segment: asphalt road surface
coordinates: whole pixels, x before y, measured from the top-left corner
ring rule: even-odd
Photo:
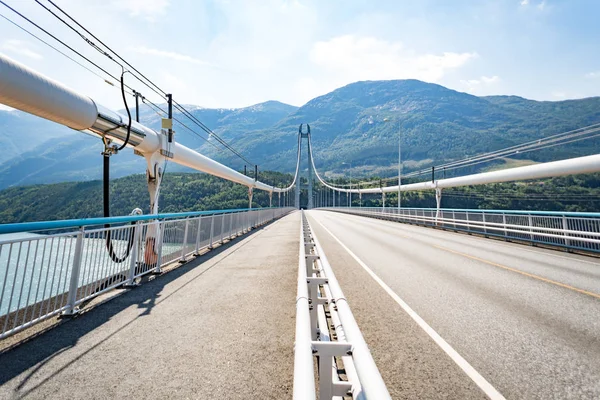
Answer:
[[[467,235],[338,213],[317,210],[308,212],[309,220],[333,268],[393,398],[448,399],[504,398],[511,399],[600,399],[600,261],[593,258]]]

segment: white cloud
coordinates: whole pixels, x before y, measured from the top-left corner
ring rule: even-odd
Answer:
[[[501,81],[500,77],[496,75],[489,77],[485,76],[481,76],[481,77],[477,79],[465,80],[461,80],[460,83],[465,87],[467,92],[477,93],[484,92],[495,85]]]
[[[595,79],[600,78],[600,71],[596,71],[592,72],[585,74],[585,78],[591,79]]]
[[[132,16],[137,17],[141,17],[153,23],[159,15],[164,14],[167,7],[169,6],[170,0],[114,0],[110,3],[118,9],[125,10]]]
[[[529,4],[529,0],[522,0],[520,3],[521,6],[527,6]]]
[[[31,59],[38,60],[42,60],[43,56],[36,52],[28,48],[29,43],[24,41],[13,39],[9,39],[4,41],[0,47],[4,50],[12,53],[19,54]]]
[[[477,53],[465,53],[446,52],[439,54],[420,54],[411,49],[407,48],[400,42],[390,42],[371,37],[359,37],[351,35],[344,35],[325,41],[317,42],[313,47],[310,53],[310,58],[313,63],[331,72],[337,77],[346,81],[346,83],[359,80],[399,79],[412,78],[432,82],[437,82],[450,70],[459,68],[464,65],[470,60],[477,57]]]
[[[213,65],[205,61],[195,58],[191,56],[178,53],[174,52],[160,50],[141,46],[140,47],[131,48],[131,52],[132,51],[142,54],[150,55],[159,57],[168,58],[178,61],[182,61],[200,65],[206,65],[208,66]]]

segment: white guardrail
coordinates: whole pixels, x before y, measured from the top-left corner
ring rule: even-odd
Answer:
[[[162,267],[177,261],[184,262],[192,255],[204,249],[211,249],[214,245],[244,234],[257,227],[291,212],[294,208],[267,208],[248,210],[236,210],[89,219],[0,225],[0,285],[0,340],[57,314],[70,315],[78,313],[78,308],[94,297],[118,287],[136,284],[136,280],[146,274],[160,273]],[[109,235],[113,256],[107,251],[107,235]]]
[[[302,213],[300,232],[300,242],[297,297],[296,306],[296,332],[293,395],[294,400],[306,399],[315,400],[316,396],[313,356],[318,357],[318,366],[319,400],[340,399],[350,396],[355,399],[372,399],[383,400],[391,398],[346,300],[326,257],[303,212]]]
[[[576,213],[564,212],[482,210],[440,209],[397,208],[338,207],[321,209],[413,224],[440,228],[456,231],[461,231],[489,236],[499,237],[509,240],[523,241],[533,243],[591,252],[600,252],[600,213]]]

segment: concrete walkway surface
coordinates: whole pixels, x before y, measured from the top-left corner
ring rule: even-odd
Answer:
[[[158,399],[281,399],[291,397],[292,389],[299,213],[294,213],[216,249],[171,272],[107,302],[84,314],[0,355],[0,398],[65,399],[98,399],[131,398]]]

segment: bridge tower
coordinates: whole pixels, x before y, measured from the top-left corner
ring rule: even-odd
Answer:
[[[298,137],[299,135],[298,145],[299,143],[300,160],[302,156],[303,139],[306,139],[307,158],[308,164],[307,180],[308,184],[304,187],[301,183],[302,168],[299,170],[298,177],[295,190],[295,207],[300,209],[300,194],[301,190],[305,187],[307,188],[307,195],[308,201],[307,208],[312,210],[313,206],[313,175],[312,170],[313,166],[312,157],[312,152],[310,146],[310,127],[307,123],[307,132],[303,134],[302,130],[303,124],[301,124],[299,128]]]

